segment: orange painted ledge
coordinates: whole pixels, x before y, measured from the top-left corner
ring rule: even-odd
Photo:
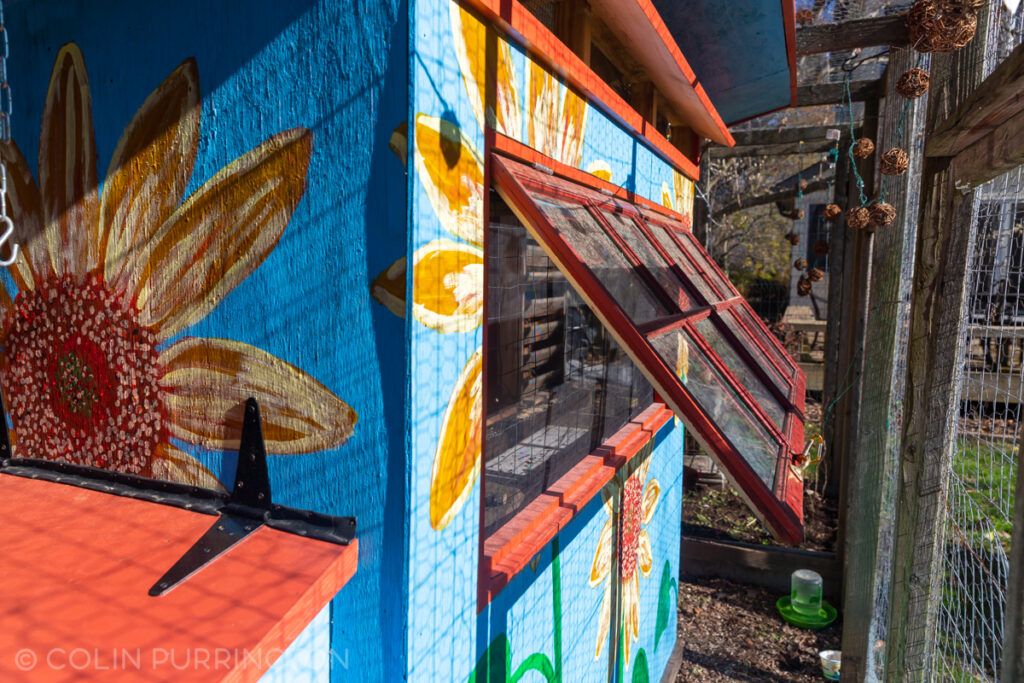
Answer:
[[[217,519],[213,516],[54,483],[0,474],[0,666],[1,681],[256,681],[356,572],[358,549],[356,542],[344,547],[263,527],[164,596],[148,597],[147,590]]]
[[[661,403],[653,403],[599,447],[594,453],[584,458],[515,516],[483,542],[483,546],[478,604],[480,608],[488,604],[531,559],[612,479],[620,468],[644,448],[674,416],[673,412]]]

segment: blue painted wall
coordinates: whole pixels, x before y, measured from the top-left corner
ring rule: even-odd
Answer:
[[[87,72],[96,150],[96,173],[102,193],[108,166],[120,137],[148,96],[186,59],[194,60],[202,109],[195,163],[182,199],[195,192],[226,166],[281,132],[304,127],[311,137],[304,189],[279,240],[261,263],[252,262],[241,236],[231,246],[249,273],[202,318],[160,343],[165,350],[184,337],[225,339],[250,345],[288,364],[284,376],[303,378],[292,385],[276,377],[269,387],[284,396],[280,405],[299,399],[288,394],[312,382],[334,397],[321,405],[348,406],[359,418],[342,436],[311,427],[316,443],[291,454],[283,444],[269,460],[273,491],[278,503],[357,517],[360,551],[358,572],[333,603],[331,672],[333,680],[392,681],[404,670],[403,564],[407,342],[404,322],[371,301],[368,282],[406,251],[406,185],[401,160],[389,149],[393,129],[407,118],[408,9],[401,0],[368,3],[356,0],[249,0],[153,2],[126,0],[56,0],[13,3],[8,9],[11,60],[9,69],[15,95],[14,137],[38,182],[41,120],[55,58],[66,43],[76,44]],[[230,443],[199,445],[174,437],[172,443],[230,486],[234,455]],[[22,234],[23,249],[45,250],[45,239]],[[266,419],[279,414],[266,395]],[[19,288],[8,278],[7,291],[14,296]],[[338,419],[340,408],[324,422]]]

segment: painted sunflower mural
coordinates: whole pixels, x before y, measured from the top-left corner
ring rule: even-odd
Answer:
[[[56,56],[43,113],[36,184],[20,151],[13,144],[0,149],[9,168],[8,199],[22,250],[10,272],[19,292],[14,300],[0,287],[3,349],[0,378],[14,427],[15,451],[18,456],[58,460],[220,489],[217,478],[175,443],[215,450],[236,450],[240,436],[243,400],[253,395],[261,402],[268,453],[306,453],[337,447],[352,434],[357,413],[307,373],[260,349],[231,339],[178,337],[207,315],[262,262],[275,247],[305,191],[313,136],[301,127],[278,133],[229,164],[187,198],[183,196],[197,158],[201,110],[197,63],[190,59],[181,64],[146,99],[120,138],[101,186],[98,180],[90,90],[83,56],[77,46],[69,43]]]
[[[604,585],[604,595],[600,611],[594,659],[599,658],[608,639],[611,625],[613,596],[616,592],[612,577],[612,563],[617,560],[620,587],[624,662],[627,666],[630,661],[631,645],[638,640],[640,624],[640,578],[649,579],[653,565],[651,538],[646,527],[652,519],[661,494],[661,487],[657,480],[647,478],[650,465],[649,451],[644,451],[634,457],[644,459],[629,475],[624,469],[616,476],[615,483],[604,490],[604,508],[608,517],[600,534],[589,577],[589,583],[592,589]],[[612,542],[617,528],[619,535],[617,544]],[[616,545],[618,549],[617,558],[614,552]]]

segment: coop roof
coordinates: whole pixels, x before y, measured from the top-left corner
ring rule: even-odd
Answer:
[[[0,680],[23,680],[30,669],[44,680],[69,680],[102,675],[103,680],[199,681],[256,680],[304,629],[356,571],[357,543],[343,546],[262,527],[165,595],[150,598],[150,586],[200,538],[216,518],[210,515],[48,481],[0,473],[0,576],[0,623]],[[208,665],[181,670],[182,661],[196,662],[207,656]],[[75,653],[84,671],[74,670],[68,654]]]
[[[638,200],[639,204],[616,197],[610,189],[590,187],[567,180],[573,172],[546,158],[528,159],[533,166],[496,154],[492,162],[496,187],[546,252],[651,382],[656,391],[711,454],[715,456],[751,506],[781,540],[797,544],[802,538],[802,477],[792,464],[803,445],[804,374],[694,237],[682,217]]]
[[[794,0],[687,0],[652,0],[655,6],[724,120],[731,124],[795,104],[797,77],[795,53]]]

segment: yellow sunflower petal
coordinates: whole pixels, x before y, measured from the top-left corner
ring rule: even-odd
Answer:
[[[639,598],[639,574],[635,574],[623,586],[622,596],[623,606],[625,637],[623,637],[625,662],[630,662],[631,643],[638,640],[639,634],[640,611]]]
[[[564,94],[561,112],[561,137],[557,158],[564,163],[573,167],[579,167],[582,160],[583,143],[585,132],[587,101],[568,88],[563,88]]]
[[[676,211],[692,217],[695,190],[693,181],[685,177],[677,171],[673,171],[673,179],[675,194]]]
[[[69,43],[60,49],[54,64],[43,114],[39,158],[39,169],[48,249],[55,272],[81,275],[97,265],[97,246],[93,238],[98,215],[96,156],[89,84],[83,57],[77,45]]]
[[[7,168],[8,178],[6,198],[9,215],[14,223],[15,232],[2,254],[5,258],[10,257],[7,248],[11,240],[19,246],[18,259],[9,270],[20,292],[34,288],[35,283],[52,276],[52,267],[43,227],[41,194],[30,172],[26,161],[14,142],[0,145],[0,154]]]
[[[458,3],[451,3],[451,19],[460,69],[477,121],[484,127],[484,104],[486,100],[488,31],[494,31]],[[515,76],[512,50],[506,41],[494,36],[490,36],[496,46],[495,105],[488,108],[486,122],[500,133],[518,139],[521,131],[521,105]]]
[[[597,547],[593,559],[588,582],[591,587],[595,587],[607,579],[611,569],[612,557],[613,525],[610,516],[601,531]]]
[[[660,485],[658,481],[652,478],[647,483],[644,493],[642,505],[643,515],[643,523],[646,524],[650,522],[652,518],[660,498]]]
[[[430,523],[435,530],[442,530],[448,525],[465,502],[478,476],[481,456],[482,435],[482,353],[478,349],[469,359],[456,384],[442,421],[441,432],[432,470],[430,486]]]
[[[605,588],[604,595],[599,611],[599,615],[598,630],[595,651],[595,660],[599,658],[607,641],[610,628],[611,610],[611,588],[610,584]]]
[[[449,233],[476,245],[483,245],[484,166],[479,155],[457,125],[444,119],[418,114],[415,123],[415,160],[418,175],[438,218]]]
[[[413,317],[424,325],[443,333],[465,332],[479,327],[482,321],[484,261],[483,251],[477,247],[445,240],[435,240],[417,250],[414,255],[413,274]]]
[[[107,281],[119,289],[135,290],[139,274],[124,272],[129,253],[147,243],[180,204],[193,169],[198,145],[200,118],[198,73],[195,61],[190,58],[176,68],[147,98],[123,133],[111,159],[104,183],[96,241],[99,245],[99,258],[104,267]]]
[[[653,557],[652,546],[649,532],[643,528],[639,534],[638,538],[637,559],[638,568],[645,579],[649,577],[653,567]]]
[[[613,173],[610,165],[608,162],[601,160],[596,160],[590,163],[585,170],[589,173],[600,179],[611,182],[613,178]]]
[[[405,256],[396,261],[387,269],[378,275],[371,285],[371,294],[375,299],[398,317],[404,318],[406,309],[406,282],[407,260]]]
[[[168,443],[162,443],[158,448],[153,458],[152,467],[152,476],[157,479],[221,491],[225,490],[223,485],[212,472],[193,457]]]
[[[408,150],[408,125],[407,121],[403,121],[397,125],[389,139],[389,149],[399,158],[404,168],[407,164]]]
[[[156,328],[161,339],[169,338],[204,317],[236,286],[260,265],[277,243],[304,193],[312,140],[309,130],[297,128],[276,135],[221,170],[174,212],[156,234],[147,249],[137,249],[126,256],[124,272],[140,274],[136,294],[141,324]]]
[[[671,192],[667,183],[663,181],[661,189],[661,204],[667,208],[675,210],[674,202],[672,192]]]
[[[559,83],[547,70],[532,60],[528,60],[527,78],[529,103],[527,126],[527,144],[543,154],[560,160],[559,147],[559,137],[561,133],[559,121]]]
[[[324,386],[298,368],[258,348],[232,340],[205,338],[184,338],[163,351],[160,356],[160,364],[166,371],[160,382],[169,416],[171,435],[186,442],[213,449],[232,450],[238,447],[242,428],[244,400],[254,397],[259,401],[267,452],[278,454],[308,453],[337,447],[346,441],[352,433],[357,420],[356,412]]]

